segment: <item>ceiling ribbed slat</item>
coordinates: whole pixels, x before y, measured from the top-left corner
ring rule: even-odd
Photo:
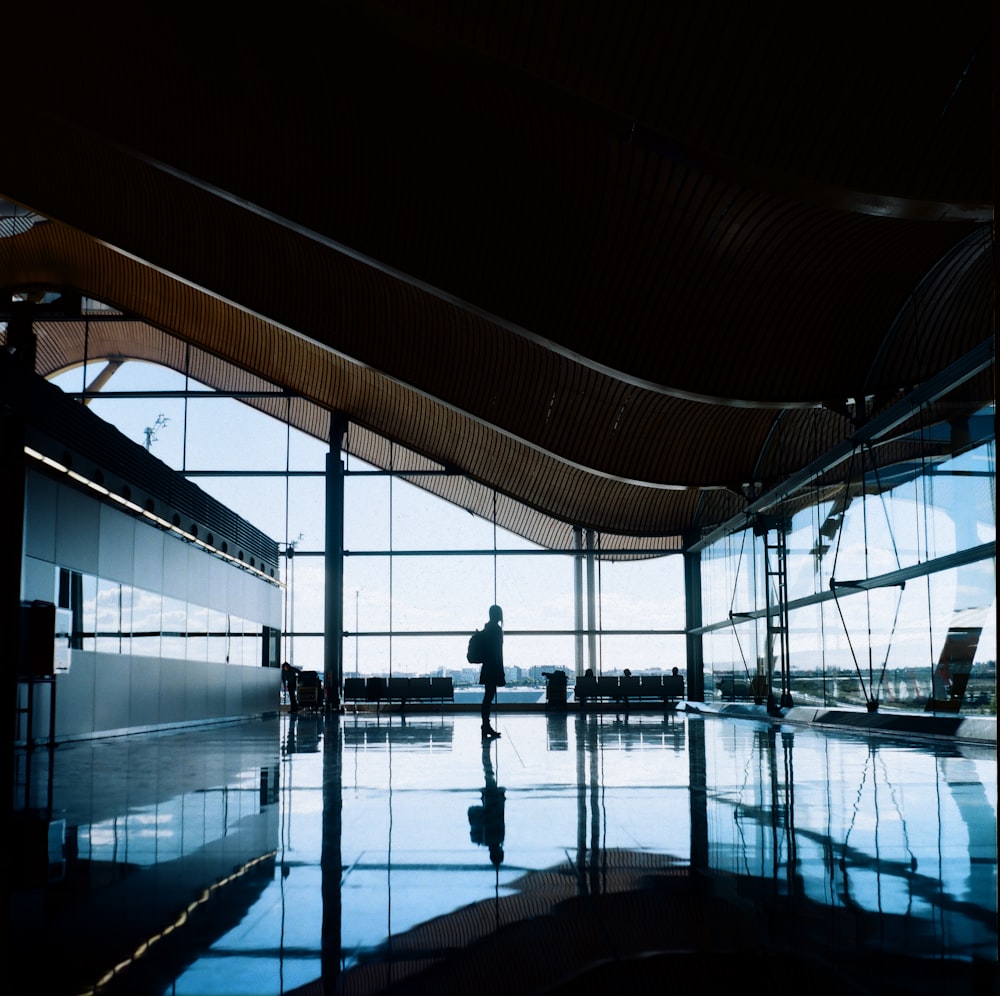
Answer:
[[[380,466],[394,447],[458,472],[427,487],[492,515],[493,495],[505,496],[505,516],[530,538],[565,544],[570,523],[614,534],[651,538],[711,527],[745,505],[741,484],[793,471],[853,432],[848,400],[867,395],[884,406],[994,336],[992,14],[986,3],[931,12],[872,8],[861,29],[847,17],[830,17],[820,32],[786,12],[716,2],[507,5],[362,0],[318,7],[308,33],[286,18],[245,18],[206,8],[195,33],[180,9],[109,5],[100,19],[77,7],[54,19],[18,4],[4,18],[9,38],[45,37],[45,74],[33,46],[11,46],[5,57],[9,79],[31,80],[0,97],[18,140],[0,161],[0,196],[50,221],[0,243],[0,286],[74,288],[123,310],[125,319],[84,340],[70,324],[45,334],[38,361],[49,371],[89,356],[154,354],[181,369],[183,348],[153,344],[143,322],[194,348],[210,384],[273,383],[296,396],[294,424],[326,440],[331,410],[349,419],[358,454]],[[994,400],[989,377],[970,380],[960,395],[969,410]],[[80,61],[81,51],[116,55]]]

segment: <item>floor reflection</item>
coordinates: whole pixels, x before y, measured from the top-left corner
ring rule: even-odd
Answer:
[[[615,979],[642,987],[642,973],[663,974],[659,953],[671,953],[671,970],[695,955],[703,985],[770,972],[772,989],[808,971],[812,990],[862,991],[885,984],[932,985],[950,993],[978,992],[995,981],[997,961],[996,749],[852,735],[674,712],[666,714],[499,714],[500,740],[481,742],[478,715],[300,716],[67,745],[15,756],[15,863],[12,892],[12,945],[33,967],[30,991],[170,994],[423,991],[544,992]]]

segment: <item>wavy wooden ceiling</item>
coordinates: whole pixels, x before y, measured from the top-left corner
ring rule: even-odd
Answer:
[[[853,399],[868,398],[869,412],[896,400],[994,335],[991,10],[984,2],[913,15],[869,8],[862,23],[841,15],[819,27],[792,5],[761,11],[730,3],[582,2],[483,4],[360,0],[312,5],[291,15],[267,9],[107,4],[52,13],[21,3],[6,16],[5,150],[0,157],[0,197],[50,220],[0,243],[0,286],[71,288],[121,309],[127,319],[91,331],[87,354],[134,356],[180,365],[186,352],[144,325],[199,348],[201,380],[227,390],[263,380],[302,397],[275,412],[325,440],[334,409],[348,418],[350,451],[383,467],[406,451],[415,468],[441,466],[459,473],[421,482],[442,496],[490,516],[496,491],[498,523],[547,546],[567,547],[574,522],[637,549],[714,526],[745,507],[745,484],[767,486],[800,469],[855,431]],[[82,339],[67,323],[39,325],[41,373],[82,359]],[[967,385],[961,402],[971,411],[995,398],[992,370]]]

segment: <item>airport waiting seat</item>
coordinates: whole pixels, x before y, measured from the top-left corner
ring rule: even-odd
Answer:
[[[452,676],[435,676],[430,679],[432,692],[432,697],[435,701],[448,702],[454,701],[454,685]]]
[[[603,676],[597,677],[597,685],[596,694],[599,698],[608,699],[618,698],[619,692],[619,680],[617,676]]]
[[[344,703],[353,703],[356,709],[358,702],[366,701],[367,692],[365,679],[360,677],[349,677],[344,679],[343,688],[343,699]]]
[[[618,697],[625,700],[638,697],[640,693],[640,681],[638,676],[632,675],[624,675],[619,679],[618,688]]]
[[[633,675],[589,677],[583,676],[577,678],[574,690],[577,702],[585,706],[588,701],[609,701],[635,703],[658,701],[667,705],[684,697],[684,678],[679,675],[643,674]]]
[[[658,674],[654,675],[648,675],[644,674],[639,676],[639,695],[643,698],[662,698],[664,694],[663,685],[663,676]]]
[[[426,702],[432,700],[432,683],[430,677],[413,677],[409,679],[409,697],[412,702]]]
[[[387,681],[386,685],[385,698],[392,702],[397,701],[405,705],[410,696],[410,689],[409,691],[410,679],[407,677],[390,677]]]
[[[680,699],[684,698],[684,680],[682,676],[678,675],[665,675],[662,680],[663,686],[663,693],[664,699]]]
[[[591,674],[577,677],[574,688],[574,698],[578,703],[585,704],[597,695],[597,678]]]

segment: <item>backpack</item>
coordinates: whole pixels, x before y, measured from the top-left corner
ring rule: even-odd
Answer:
[[[470,663],[485,663],[486,657],[490,649],[488,637],[484,627],[484,629],[473,632],[469,639],[467,653],[467,661]]]

